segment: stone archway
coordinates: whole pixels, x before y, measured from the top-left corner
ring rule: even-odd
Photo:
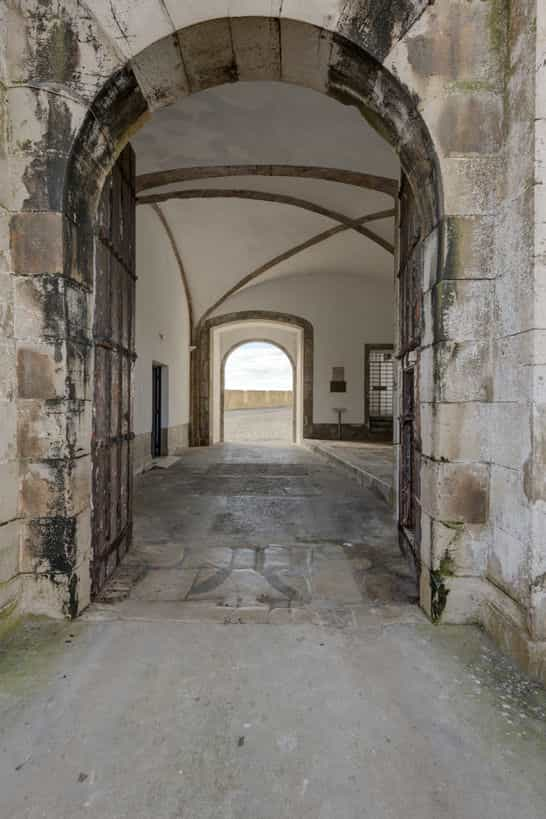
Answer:
[[[210,443],[211,412],[210,400],[211,378],[211,329],[235,323],[250,321],[276,322],[301,329],[303,333],[302,376],[302,431],[304,437],[310,437],[313,429],[313,379],[314,357],[314,333],[312,324],[305,319],[293,315],[262,310],[264,311],[241,311],[211,318],[199,325],[196,331],[196,346],[192,358],[192,417],[191,424],[193,446],[203,446]]]
[[[133,133],[156,110],[179,96],[226,82],[241,80],[281,79],[320,90],[343,103],[356,106],[397,149],[413,198],[412,235],[407,257],[412,259],[412,270],[421,270],[426,256],[434,268],[429,245],[438,251],[444,239],[440,177],[434,146],[414,98],[375,58],[348,38],[308,24],[270,18],[249,17],[204,22],[177,32],[177,47],[187,51],[184,67],[188,82],[181,88],[176,73],[156,71],[173,46],[172,35],[157,40],[112,75],[92,102],[74,141],[66,168],[62,193],[63,215],[44,220],[45,243],[61,256],[63,281],[76,283],[86,309],[71,317],[71,331],[83,337],[76,354],[70,342],[62,366],[69,395],[77,395],[80,388],[83,400],[90,402],[94,380],[94,351],[86,317],[102,307],[93,301],[95,269],[95,237],[98,226],[98,206],[103,183],[120,151]],[[60,520],[66,521],[78,547],[71,546],[71,559],[53,587],[47,568],[38,578],[48,600],[29,594],[30,607],[55,611],[65,607],[68,594],[72,613],[86,606],[89,598],[90,486],[86,481],[77,510],[71,503],[76,465],[85,474],[85,454],[90,452],[89,432],[82,431],[78,459],[69,451],[54,466],[58,477],[47,487],[50,500],[40,517],[39,526],[33,525],[31,508],[28,531],[33,533],[27,548],[38,555],[50,552],[52,539],[61,551],[68,547],[56,539]],[[156,85],[150,97],[144,94],[143,70],[154,65]],[[206,440],[201,416],[198,441]],[[306,429],[310,425],[313,413],[306,408]],[[285,65],[280,67],[279,56],[281,44]],[[67,418],[72,418],[71,404],[66,405]],[[62,225],[62,236],[52,236]],[[201,415],[206,412],[203,398]]]

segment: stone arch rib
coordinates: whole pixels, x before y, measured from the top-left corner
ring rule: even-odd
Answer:
[[[243,277],[208,308],[201,318],[200,322],[206,319],[228,299],[244,287],[275,267],[304,251],[324,242],[338,234],[350,229],[347,225],[342,224],[322,232],[274,257],[267,262],[261,265]],[[385,211],[363,216],[361,220],[355,220],[358,224],[384,217]],[[387,212],[392,215],[391,211]]]
[[[375,191],[395,198],[398,193],[399,184],[397,180],[375,175],[328,167],[288,165],[251,164],[243,165],[199,166],[160,171],[137,176],[136,185],[137,193],[171,184],[210,179],[218,179],[245,176],[298,178],[329,181]]]
[[[287,195],[247,190],[201,189],[164,193],[140,198],[139,204],[157,204],[175,200],[180,201],[198,199],[241,199],[282,204],[306,210],[337,222],[359,233],[366,238],[375,243],[391,254],[394,254],[394,246],[380,236],[363,225],[364,220],[357,219],[353,220],[337,212],[309,201]],[[390,210],[389,214],[394,216],[394,211]]]

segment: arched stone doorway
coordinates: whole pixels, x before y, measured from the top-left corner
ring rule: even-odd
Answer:
[[[373,27],[364,35],[344,23],[335,33],[306,22],[259,17],[206,21],[177,31],[176,42],[185,52],[186,86],[177,72],[163,70],[174,45],[172,34],[157,39],[112,74],[88,108],[71,150],[62,189],[63,215],[41,220],[49,228],[48,245],[60,251],[65,280],[81,282],[86,298],[92,293],[95,261],[94,248],[98,204],[103,182],[124,144],[152,113],[181,94],[192,93],[217,84],[239,80],[279,79],[311,87],[359,109],[398,150],[406,182],[400,210],[402,233],[398,283],[403,307],[398,337],[399,384],[403,370],[412,373],[413,381],[402,415],[411,421],[410,432],[403,439],[403,460],[412,476],[410,492],[414,497],[411,544],[421,572],[421,601],[426,610],[441,614],[447,598],[447,582],[450,587],[450,601],[459,600],[453,615],[462,620],[477,616],[466,594],[466,581],[432,568],[441,559],[429,543],[436,538],[434,522],[446,517],[479,526],[486,523],[488,486],[481,469],[466,461],[451,465],[458,485],[448,504],[439,492],[447,466],[433,457],[420,458],[421,433],[429,434],[435,420],[426,417],[427,429],[422,428],[421,396],[434,404],[441,389],[441,368],[437,365],[449,342],[449,322],[445,318],[454,301],[451,297],[434,306],[422,297],[424,288],[437,281],[450,240],[443,217],[443,193],[435,147],[415,97],[392,75],[397,62],[390,60],[389,70],[380,63],[413,18],[410,13],[401,28],[397,12],[393,12],[392,26],[381,26],[381,38]],[[34,553],[42,554],[60,515],[51,516],[51,509],[59,510],[78,527],[78,551],[44,609],[65,606],[69,587],[72,611],[80,610],[88,602],[85,579],[89,563],[89,532],[83,529],[90,513],[76,521],[70,507],[57,502],[60,489],[50,489],[56,499],[40,518],[40,527],[32,529],[33,511],[29,508]],[[77,384],[83,370],[93,384],[93,343],[87,343],[76,362],[70,355],[63,364],[67,385]],[[64,479],[55,484],[69,487],[74,465],[72,455],[59,464]],[[82,315],[72,325],[91,342]],[[425,556],[420,549],[423,513],[427,524]],[[434,344],[422,347],[422,328],[431,333]],[[90,436],[83,433],[80,452],[89,452]],[[89,510],[89,495],[83,493],[81,507]],[[47,591],[51,575],[41,575]],[[431,328],[433,314],[442,319]],[[419,491],[421,473],[426,477]],[[407,529],[411,518],[402,521]]]
[[[307,24],[285,21],[279,26],[275,19],[246,17],[234,20],[217,20],[203,23],[178,32],[178,41],[187,45],[195,64],[186,63],[185,70],[191,79],[189,88],[176,87],[176,94],[194,92],[223,82],[237,80],[284,79],[320,90],[344,103],[357,106],[398,149],[411,194],[406,197],[404,221],[413,226],[406,247],[407,257],[412,259],[414,274],[422,275],[425,242],[437,248],[442,240],[442,198],[435,152],[429,134],[410,94],[364,50],[342,37]],[[171,37],[157,41],[112,76],[97,96],[79,131],[70,155],[63,194],[64,274],[67,279],[77,279],[90,289],[95,277],[94,239],[99,219],[98,208],[103,182],[115,158],[134,130],[142,125],[150,114],[150,101],[144,96],[138,79],[144,66],[159,62],[172,46]],[[79,560],[69,574],[71,611],[80,610],[87,602],[86,582],[89,556]],[[91,347],[74,361],[69,359],[66,366],[68,383],[81,377],[82,369],[92,375],[94,361]],[[174,99],[173,76],[168,73],[158,78],[152,110]],[[279,78],[275,45],[282,40],[295,51],[283,50],[283,58],[291,63]],[[232,42],[235,30],[241,39],[238,67],[234,74]],[[412,544],[415,555],[419,552],[418,520],[411,520],[416,531]],[[258,41],[264,51],[256,63],[255,46]],[[412,349],[417,350],[419,340],[415,337]],[[412,453],[417,434],[409,443]],[[415,298],[419,299],[421,290],[417,286]]]
[[[289,343],[292,348],[296,382],[295,397],[295,441],[311,436],[313,427],[313,393],[314,337],[313,328],[310,322],[298,316],[262,310],[231,313],[209,319],[199,325],[196,335],[197,344],[192,357],[192,428],[194,445],[205,445],[221,439],[218,432],[216,438],[212,432],[215,425],[214,414],[211,410],[214,404],[213,391],[220,388],[220,361],[214,362],[212,343],[214,333],[224,328],[239,327],[249,338],[257,333],[264,340],[271,341],[272,333],[276,338],[279,328],[288,338],[293,336],[293,342],[284,339],[285,344]],[[219,431],[219,412],[215,424]]]

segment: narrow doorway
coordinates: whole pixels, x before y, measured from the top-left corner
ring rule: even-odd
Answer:
[[[162,456],[162,406],[163,380],[162,376],[163,366],[155,364],[152,367],[152,423],[151,452],[153,458]]]

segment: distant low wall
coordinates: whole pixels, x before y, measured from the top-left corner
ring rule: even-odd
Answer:
[[[224,390],[224,409],[229,410],[248,409],[269,408],[291,406],[293,402],[293,391],[260,390]]]

